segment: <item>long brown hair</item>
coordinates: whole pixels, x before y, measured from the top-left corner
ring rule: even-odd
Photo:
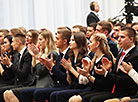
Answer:
[[[87,40],[85,34],[82,32],[75,32],[77,33],[73,33],[74,39],[77,45],[77,47],[79,50],[79,54],[77,58],[78,66],[81,62],[81,58],[82,59],[84,55],[86,55],[88,51],[87,46]],[[70,58],[72,55],[73,57],[73,53],[72,49],[69,53]]]
[[[27,30],[27,34],[29,31],[32,35],[32,43],[34,43],[36,45],[38,41],[38,39],[39,31],[35,30],[29,30],[28,32]]]

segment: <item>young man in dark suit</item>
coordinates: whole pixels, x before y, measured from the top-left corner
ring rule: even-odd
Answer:
[[[3,57],[2,62],[3,64],[7,65],[10,70],[14,73],[14,85],[10,86],[1,87],[0,92],[0,102],[1,102],[5,101],[3,99],[3,92],[8,89],[19,87],[30,85],[28,84],[31,83],[32,78],[31,69],[32,63],[31,65],[32,61],[32,58],[27,49],[26,44],[25,35],[23,34],[18,34],[14,36],[13,39],[12,45],[14,50],[17,50],[18,52],[15,56],[11,56],[13,57],[12,60],[12,62],[10,58],[7,57],[9,56]]]
[[[42,88],[36,89],[38,88],[29,89],[22,91],[22,98],[24,102],[29,102],[33,99],[37,102],[42,102],[46,100],[49,100],[50,96],[50,94],[54,91],[61,90],[67,88],[68,88],[68,83],[66,79],[67,77],[66,71],[61,64],[61,62],[60,64],[62,58],[65,58],[66,60],[70,57],[68,55],[69,47],[69,43],[71,35],[71,31],[65,28],[63,29],[58,29],[58,32],[56,34],[56,39],[55,44],[56,42],[56,47],[59,48],[59,53],[58,60],[57,58],[55,65],[53,62],[52,55],[50,60],[49,58],[44,59],[40,59],[40,62],[44,64],[48,69],[51,74],[51,76],[53,79],[54,83],[54,87],[52,88]],[[51,97],[54,98],[56,97]]]
[[[112,31],[112,26],[110,22],[104,21],[100,21],[97,23],[96,30],[95,32],[98,33],[99,32],[100,33],[104,33],[106,35],[108,42],[108,46],[109,44],[110,49],[114,56],[116,58],[118,54],[118,51],[117,44],[112,41],[109,36],[110,36],[110,32]]]
[[[88,14],[87,19],[87,26],[88,26],[92,23],[96,23],[101,20],[99,19],[98,14],[98,13],[100,9],[99,4],[96,2],[94,1],[90,3],[90,8],[91,12]]]
[[[110,72],[109,72],[105,69],[107,68],[102,67],[102,71],[101,69],[95,69],[97,73],[98,73],[105,76],[105,79],[108,80],[109,83],[114,83],[112,92],[109,92],[95,93],[91,96],[90,101],[91,102],[102,102],[107,99],[113,98],[117,97],[115,98],[121,97],[135,95],[137,92],[137,85],[134,81],[128,74],[124,73],[120,66],[121,66],[122,61],[129,62],[131,63],[134,69],[138,72],[138,63],[137,65],[138,59],[138,50],[135,44],[135,39],[136,33],[133,28],[128,27],[124,27],[126,28],[122,28],[119,34],[118,43],[119,41],[120,48],[124,49],[121,51],[116,60],[115,67],[111,74]],[[108,66],[109,62],[107,59],[108,65],[107,63],[103,63],[106,65],[107,64]],[[121,54],[124,53],[124,56]]]

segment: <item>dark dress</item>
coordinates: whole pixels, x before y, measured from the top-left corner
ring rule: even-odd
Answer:
[[[80,93],[80,94],[83,99],[82,101],[85,102],[89,102],[89,98],[90,99],[92,94],[96,92],[98,92],[111,91],[112,89],[113,83],[110,84],[109,82],[108,84],[106,80],[104,80],[104,76],[100,75],[99,75],[94,71],[94,67],[91,73],[93,77],[94,76],[96,78],[94,83],[91,83],[91,90],[87,92]],[[95,66],[99,69],[100,69],[100,65],[102,65],[101,61],[103,57],[105,57],[109,59],[109,60],[113,62],[112,58],[109,56],[105,54],[98,62],[95,62],[94,66]],[[111,69],[113,70],[114,66],[113,64]]]
[[[3,74],[1,75],[0,73],[0,87],[9,85],[13,85],[14,83],[14,76],[15,78],[13,71],[5,65],[4,66],[1,62],[1,65],[4,70]],[[14,55],[15,53],[14,54],[12,50],[10,53],[5,52],[3,55],[5,55],[5,54],[9,57]],[[13,61],[13,56],[12,59]]]
[[[136,94],[138,89],[138,87],[136,83],[134,82],[132,78],[127,75],[127,74],[123,72],[122,72],[119,68],[117,72],[117,68],[118,62],[121,56],[121,53],[120,53],[117,58],[114,70],[113,70],[111,74],[109,71],[104,79],[106,79],[108,83],[109,83],[113,82],[115,85],[115,90],[113,94],[110,90],[110,92],[105,91],[107,92],[104,92],[100,93],[100,92],[92,94],[89,100],[89,102],[103,102],[105,100],[113,98],[118,98],[128,96],[132,96]],[[130,62],[133,66],[133,67],[137,72],[138,70],[138,63],[137,65],[138,59],[138,51],[137,47],[135,47],[131,49],[124,58],[123,61],[128,62]]]

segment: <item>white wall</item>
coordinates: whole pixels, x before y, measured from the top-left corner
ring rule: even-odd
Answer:
[[[34,28],[38,29],[43,28],[47,28],[55,32],[57,27],[60,26],[67,26],[72,27],[72,26],[77,24],[86,25],[86,17],[88,14],[90,10],[89,9],[89,3],[93,0],[0,0],[0,29],[3,28],[7,28],[9,29],[15,27],[23,26],[27,28],[27,29]],[[101,14],[103,17],[103,19],[112,18],[121,14],[123,14],[118,12],[124,7],[124,1],[126,0],[95,0],[99,2],[101,9]],[[137,17],[136,16],[135,21],[138,21]],[[137,1],[138,1],[138,0],[134,0]]]

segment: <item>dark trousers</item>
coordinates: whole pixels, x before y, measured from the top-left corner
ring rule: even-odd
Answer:
[[[94,92],[86,94],[83,96],[83,98],[82,102],[102,102],[108,99],[115,98],[119,98],[130,95],[131,94],[126,93],[122,93],[120,92],[112,94],[111,92],[97,92],[93,93]]]
[[[20,87],[22,86],[10,85],[12,86],[6,86],[0,87],[0,102],[4,102],[3,93],[7,90],[9,90],[13,88]]]
[[[45,100],[49,100],[49,98],[50,94],[54,91],[57,91],[62,90],[67,88],[32,88],[30,89],[26,89],[22,91],[22,98],[23,102],[32,102],[33,98],[36,102],[45,102]]]
[[[22,91],[26,89],[35,88],[35,86],[32,86],[28,87],[22,87],[18,88],[20,87],[16,88],[12,88],[12,90],[14,94],[18,99],[20,102],[22,102],[21,93]]]
[[[34,92],[36,88],[32,88],[28,89],[25,89],[21,91],[21,98],[23,102],[32,102],[33,98],[33,92]]]
[[[65,89],[67,90],[63,89],[65,90],[56,91],[52,92],[50,96],[50,102],[68,102],[69,98],[74,95],[77,95],[81,92],[89,91],[91,89],[89,86],[88,88],[80,89]]]

